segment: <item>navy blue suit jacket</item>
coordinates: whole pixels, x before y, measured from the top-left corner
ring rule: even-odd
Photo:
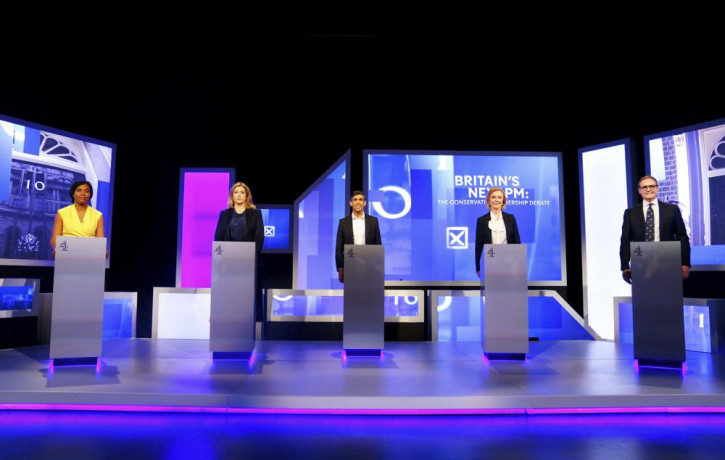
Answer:
[[[246,232],[241,241],[255,242],[255,248],[258,255],[261,253],[264,240],[264,226],[261,211],[257,209],[246,209],[244,213],[246,221]],[[235,210],[231,207],[220,212],[214,239],[216,241],[232,241],[231,236],[230,223]]]
[[[681,265],[690,267],[690,243],[681,213],[677,205],[666,203],[658,200],[660,241],[681,241]],[[621,270],[630,269],[630,242],[645,241],[645,221],[642,203],[626,210],[624,214],[620,247],[620,256]]]

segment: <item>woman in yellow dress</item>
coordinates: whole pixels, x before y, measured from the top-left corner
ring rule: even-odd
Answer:
[[[70,195],[73,200],[73,204],[58,210],[55,219],[50,243],[53,256],[55,255],[55,244],[57,236],[94,237],[104,238],[104,229],[102,213],[88,205],[93,195],[93,190],[92,185],[87,181],[83,180],[74,182],[71,186],[70,191]]]

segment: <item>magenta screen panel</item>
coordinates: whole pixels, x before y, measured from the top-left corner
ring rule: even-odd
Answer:
[[[220,211],[226,209],[230,188],[234,181],[235,173],[233,169],[208,169],[200,170],[182,169],[180,183],[179,218],[177,248],[177,272],[176,281],[177,287],[190,288],[208,288],[211,284],[211,252],[215,229]]]

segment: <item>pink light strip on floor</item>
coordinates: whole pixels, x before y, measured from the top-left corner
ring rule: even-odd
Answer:
[[[651,413],[675,413],[679,414],[692,413],[725,413],[725,407],[721,406],[705,407],[602,407],[580,408],[520,408],[420,409],[353,409],[315,408],[234,408],[190,406],[109,405],[59,404],[25,404],[5,403],[0,405],[0,410],[74,411],[157,412],[197,413],[262,414],[317,415],[477,415],[549,415],[560,414],[564,415],[587,414]]]
[[[526,415],[526,409],[515,408],[505,409],[336,409],[328,408],[324,409],[296,408],[229,408],[229,413],[253,414],[255,413],[264,414],[320,415]]]
[[[532,415],[571,414],[608,414],[631,413],[725,413],[725,407],[715,406],[717,407],[603,407],[581,408],[530,408],[526,410],[527,414]]]
[[[169,412],[192,413],[226,413],[228,408],[222,407],[180,406],[117,405],[59,404],[18,404],[9,403],[5,404],[0,404],[0,410],[27,410],[50,411],[104,411],[127,412]]]

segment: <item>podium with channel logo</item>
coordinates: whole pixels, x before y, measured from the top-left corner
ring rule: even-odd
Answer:
[[[343,318],[343,349],[347,356],[379,356],[384,346],[384,245],[357,245],[345,244],[344,249],[344,295]]]
[[[683,291],[681,265],[681,242],[630,242],[631,257],[634,357],[640,365],[650,365],[680,368],[686,358],[685,349],[685,333],[683,307]]]
[[[61,236],[56,238],[49,356],[54,365],[96,365],[102,352],[104,287],[105,281],[106,238],[84,237],[69,237]]]
[[[256,337],[255,310],[255,297],[256,255],[254,242],[242,242],[214,241],[212,248],[212,268],[210,318],[210,349],[215,359],[249,359],[254,351]]]
[[[481,261],[484,270],[484,276],[481,280],[481,294],[486,300],[482,301],[481,322],[481,343],[485,356],[489,359],[509,359],[524,360],[529,349],[528,336],[528,287],[527,264],[527,246],[522,244],[506,244],[494,245],[484,245]]]

